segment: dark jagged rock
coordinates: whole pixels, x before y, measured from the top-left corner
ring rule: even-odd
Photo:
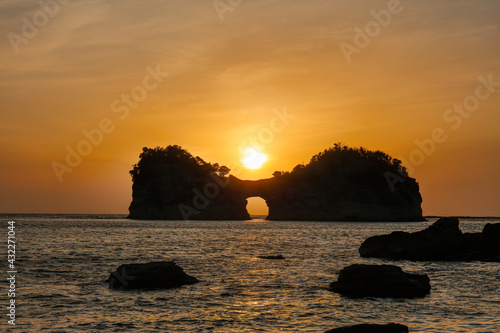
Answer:
[[[260,256],[257,257],[261,259],[276,260],[283,260],[286,258],[281,255],[262,255]]]
[[[409,333],[409,327],[399,324],[391,323],[383,325],[375,324],[361,324],[357,325],[338,328],[328,330],[324,333]]]
[[[118,267],[116,271],[111,273],[107,281],[110,289],[126,290],[133,289],[165,289],[174,288],[199,282],[196,278],[185,273],[182,268],[178,266],[172,261],[168,262],[153,262],[142,264],[124,264]]]
[[[406,273],[402,271],[400,267],[389,265],[370,265],[354,264],[341,270],[337,281],[330,284],[329,290],[336,292],[348,297],[380,297],[403,298],[423,297],[430,293],[430,285],[428,276]]]
[[[374,236],[367,239],[362,243],[359,249],[360,255],[364,257],[384,258],[396,260],[433,261],[460,261],[481,260],[496,261],[494,258],[500,256],[500,223],[492,224],[487,224],[484,228],[482,233],[463,233],[459,228],[459,222],[458,218],[452,217],[445,217],[440,219],[426,229],[418,232],[411,233],[398,231],[387,235]]]
[[[410,233],[397,231],[388,235],[376,236],[368,238],[361,246],[359,250],[362,257],[380,257],[394,259],[425,260],[443,260],[448,258],[459,250],[463,243],[463,237],[462,233],[458,227],[458,218],[442,218],[425,230],[414,233]]]
[[[139,162],[131,172],[133,179],[133,200],[129,208],[130,212],[129,218],[138,219],[203,220],[250,220],[246,207],[248,197],[262,197],[269,207],[268,220],[313,221],[422,221],[421,199],[418,183],[412,178],[408,177],[401,162],[380,151],[373,152],[362,148],[350,148],[336,143],[335,147],[314,156],[309,164],[296,166],[292,172],[275,172],[273,178],[251,181],[241,180],[233,176],[226,176],[229,169],[218,165],[204,162],[201,158],[193,156],[178,146],[170,146],[166,148],[144,149]]]

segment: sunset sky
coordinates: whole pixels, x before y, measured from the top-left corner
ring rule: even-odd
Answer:
[[[0,107],[0,213],[127,213],[131,198],[131,178],[128,172],[137,161],[142,148],[176,144],[207,161],[231,166],[233,175],[243,179],[270,178],[275,170],[289,171],[298,163],[308,163],[312,156],[337,142],[383,151],[396,158],[402,158],[420,185],[424,215],[500,216],[500,0],[465,1],[407,0],[396,1],[298,0],[202,0],[99,1],[95,0],[55,1],[0,0]],[[256,145],[269,159],[260,169],[248,170],[241,165],[243,147]],[[67,161],[68,149],[86,153],[80,160],[74,156]],[[250,213],[266,213],[262,204],[254,202]],[[87,135],[95,141],[89,147]],[[428,144],[420,149],[416,141]]]

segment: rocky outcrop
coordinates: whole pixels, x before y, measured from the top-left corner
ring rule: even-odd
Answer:
[[[332,329],[325,332],[326,333],[409,333],[409,327],[399,324],[391,323],[383,325],[375,324],[362,324],[344,327]]]
[[[354,264],[341,270],[337,281],[330,284],[329,290],[336,292],[348,297],[380,297],[403,298],[423,297],[430,293],[430,285],[428,275],[421,275],[406,273],[402,271],[400,267],[389,265],[368,265]]]
[[[176,265],[172,260],[168,262],[153,262],[142,264],[124,264],[118,267],[116,271],[111,273],[107,281],[110,289],[124,290],[135,289],[165,289],[174,288],[199,282],[196,278],[185,273],[182,268]]]
[[[227,168],[204,162],[201,158],[193,156],[178,146],[170,146],[166,148],[144,148],[139,162],[131,172],[133,179],[133,200],[130,206],[129,218],[138,219],[201,220],[250,220],[246,207],[248,197],[260,197],[265,200],[269,208],[268,220],[314,221],[422,221],[421,198],[418,185],[415,179],[408,177],[399,160],[394,160],[380,151],[373,152],[360,148],[350,148],[340,145],[334,147],[313,157],[308,165],[297,165],[292,172],[276,172],[272,178],[255,181],[245,181],[232,176],[227,177]]]
[[[230,177],[226,176],[229,169],[205,162],[199,157],[194,157],[179,146],[169,146],[165,148],[144,148],[138,163],[131,172],[133,183],[133,199],[129,209],[130,213],[128,217],[132,219],[167,220],[249,220],[250,216],[246,210],[247,201],[245,196],[234,186],[229,187]]]
[[[458,218],[452,217],[445,217],[438,220],[427,229],[417,232],[412,233],[397,231],[387,235],[374,236],[367,239],[362,243],[359,249],[360,255],[364,257],[383,258],[397,260],[404,259],[418,261],[462,261],[477,260],[494,261],[500,254],[500,223],[492,224],[487,224],[484,228],[482,233],[463,233],[459,228],[459,222]]]

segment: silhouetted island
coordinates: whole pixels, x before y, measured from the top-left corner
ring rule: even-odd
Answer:
[[[165,147],[144,148],[138,163],[131,172],[133,183],[133,200],[129,208],[130,212],[129,218],[136,219],[180,220],[250,220],[246,207],[248,197],[260,197],[265,200],[269,208],[268,220],[310,221],[422,221],[421,198],[418,183],[406,174],[406,170],[399,161],[380,151],[371,151],[364,148],[353,148],[340,144],[314,155],[308,165],[298,165],[290,172],[275,171],[272,178],[255,181],[242,180],[230,175],[230,168],[206,162],[201,157],[195,157],[177,145]]]

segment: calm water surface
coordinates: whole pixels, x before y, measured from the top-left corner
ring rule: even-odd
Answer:
[[[419,223],[332,223],[247,221],[235,222],[130,221],[116,215],[102,219],[90,216],[2,216],[2,223],[6,232],[8,219],[16,220],[17,244],[17,314],[15,331],[30,332],[322,332],[329,328],[366,322],[382,323],[396,322],[408,325],[411,332],[500,332],[500,263],[442,263],[401,261],[396,263],[408,272],[429,274],[432,286],[431,295],[421,299],[402,300],[386,299],[348,299],[327,290],[328,284],[336,279],[341,268],[354,263],[391,263],[384,260],[359,258],[358,249],[362,241],[372,235],[388,233],[395,230],[415,231],[423,229],[434,221]],[[172,290],[160,291],[110,291],[103,281],[122,263],[136,263],[173,259],[189,274],[198,278],[201,283]],[[500,222],[472,219],[461,219],[461,230],[478,233],[487,222]],[[282,254],[287,260],[261,260],[257,255]],[[3,305],[1,328],[6,329],[6,311]],[[2,292],[1,302],[7,305],[6,293]]]

